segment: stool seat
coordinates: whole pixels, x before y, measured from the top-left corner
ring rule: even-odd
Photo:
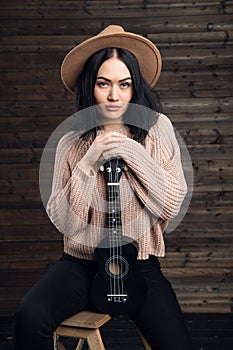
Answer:
[[[68,318],[62,322],[60,326],[68,326],[85,328],[92,329],[96,329],[100,327],[111,319],[111,316],[107,314],[103,314],[97,313],[90,311],[85,310],[78,313]]]

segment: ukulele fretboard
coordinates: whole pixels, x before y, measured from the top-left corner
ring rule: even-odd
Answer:
[[[110,182],[112,183],[107,183],[108,187],[108,222],[109,234],[109,238],[111,241],[116,243],[122,236],[121,219],[121,215],[120,194],[120,186],[119,182],[115,183]]]

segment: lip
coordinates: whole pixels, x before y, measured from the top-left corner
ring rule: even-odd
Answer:
[[[117,105],[106,105],[105,108],[109,111],[117,111],[121,109],[121,106]]]

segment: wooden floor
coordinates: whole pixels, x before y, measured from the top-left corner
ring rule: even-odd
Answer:
[[[233,314],[185,314],[186,323],[195,345],[196,350],[233,350]],[[102,327],[102,336],[107,350],[142,350],[144,349],[133,323],[125,316],[121,316],[114,318],[108,323]],[[10,320],[9,323],[2,324],[1,331],[1,337],[0,350],[13,350],[13,345],[11,328],[12,328]],[[75,344],[73,339],[63,339],[64,342],[67,346],[67,350],[74,350]]]

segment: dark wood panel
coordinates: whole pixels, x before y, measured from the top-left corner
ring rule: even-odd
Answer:
[[[168,82],[172,84],[178,84],[175,86],[180,87],[187,82],[190,84],[197,81],[203,84],[205,82],[208,84],[215,81],[224,84],[228,81],[231,81],[231,77],[233,76],[233,66],[222,67],[220,64],[218,67],[214,66],[208,67],[207,70],[194,66],[191,71],[188,67],[180,67],[179,70],[168,67],[166,71],[162,70],[162,73],[156,87],[159,91],[163,83],[166,83],[166,88]],[[0,82],[1,90],[4,93],[7,89],[9,84],[14,87],[17,85],[25,86],[30,85],[34,85],[36,89],[46,88],[47,85],[54,89],[54,84],[57,83],[57,91],[65,91],[60,80],[60,70],[58,66],[56,69],[50,69],[43,67],[39,70],[32,69],[22,70],[17,70],[15,67],[10,70],[4,71],[1,72],[2,82]],[[72,98],[66,91],[65,98]],[[69,49],[72,45],[71,41],[69,43]],[[6,97],[10,98],[9,91]],[[49,40],[53,41],[53,37]],[[14,89],[10,92],[14,93]]]
[[[182,67],[197,65],[202,69],[211,65],[222,65],[224,61],[224,67],[232,66],[232,62],[231,60],[233,53],[233,48],[229,47],[212,49],[203,49],[181,48],[177,47],[172,49],[162,48],[160,49],[163,60],[163,67],[166,69],[172,67],[178,69]],[[51,52],[30,52],[19,52],[16,56],[14,52],[0,52],[0,64],[3,69],[14,69],[16,65],[24,69],[40,68],[45,67],[51,69],[59,68],[65,55],[64,49],[60,51],[58,50]]]
[[[0,50],[3,52],[14,52],[17,50],[20,52],[35,52],[39,50],[42,52],[46,52],[58,50],[64,51],[69,50],[71,46],[76,44],[86,39],[90,38],[90,35],[77,35],[55,35],[51,36],[37,35],[26,36],[22,35],[19,42],[15,36],[6,36],[1,38],[1,46]],[[195,32],[195,31],[176,33],[164,33],[148,34],[148,38],[154,42],[160,47],[166,47],[169,43],[169,47],[174,46],[183,48],[190,46],[193,48],[200,48],[215,47],[219,48],[228,46],[232,46],[233,31],[229,30],[230,31],[217,31]]]
[[[144,13],[153,14],[154,16],[158,16],[158,12],[162,14],[172,14],[180,16],[180,12],[181,8],[186,15],[212,13],[219,14],[222,8],[225,13],[231,13],[231,7],[227,3],[221,7],[218,1],[201,1],[193,3],[186,1],[185,5],[180,2],[175,3],[171,6],[172,2],[167,3],[160,1],[156,2],[148,1],[150,2],[132,1],[133,2],[125,1],[108,1],[75,1],[75,10],[73,9],[74,5],[74,2],[68,1],[64,3],[58,1],[54,2],[50,1],[46,3],[39,3],[35,1],[34,6],[25,6],[25,4],[14,2],[7,5],[5,4],[1,4],[2,16],[12,15],[12,10],[21,17],[30,17],[30,15],[40,18],[47,15],[61,17],[61,11],[70,18],[78,18],[79,15],[86,16],[87,14],[92,15],[104,8],[106,12],[106,17],[109,17],[109,12],[111,9],[113,14],[118,10],[126,11],[129,10],[132,16],[136,13]]]
[[[165,99],[161,100],[164,113],[172,117],[174,115],[187,115],[191,116],[195,109],[195,114],[232,113],[233,109],[233,97],[211,98],[189,98],[185,99],[181,97],[180,99]],[[30,116],[38,117],[38,109],[40,117],[51,116],[57,116],[59,112],[60,116],[69,117],[74,111],[74,107],[68,100],[57,100],[54,102],[50,100],[43,103],[36,101],[18,101],[17,103],[14,101],[1,101],[0,117]]]
[[[167,254],[161,261],[164,272],[173,284],[182,308],[186,312],[230,312],[232,307],[233,268],[232,239],[233,186],[233,118],[233,6],[232,1],[198,0],[177,1],[173,0],[153,1],[130,0],[122,1],[70,1],[40,0],[30,1],[14,0],[0,3],[1,32],[0,47],[0,67],[2,80],[0,84],[0,248],[0,315],[12,316],[16,306],[23,295],[59,256],[62,250],[62,237],[48,219],[40,197],[38,177],[41,154],[49,136],[74,110],[73,97],[63,87],[60,77],[60,65],[67,51],[74,45],[95,34],[108,24],[116,23],[124,25],[126,29],[146,36],[158,45],[163,57],[163,71],[156,87],[163,106],[163,110],[171,119],[187,145],[193,163],[194,175],[194,187],[190,206],[183,220],[174,231],[165,235]]]
[[[209,14],[203,15],[198,17],[198,22],[196,16],[184,16],[181,11],[179,16],[159,16],[159,12],[155,19],[155,14],[146,17],[146,21],[144,11],[138,11],[138,15],[134,16],[130,16],[128,10],[125,11],[125,16],[123,16],[121,10],[113,12],[112,10],[110,15],[103,18],[103,12],[101,9],[98,14],[92,18],[92,15],[78,18],[78,21],[74,18],[69,19],[62,16],[58,17],[53,20],[49,18],[41,18],[37,21],[28,17],[23,19],[14,18],[11,16],[8,18],[3,17],[1,21],[2,25],[2,35],[27,35],[29,27],[31,35],[51,35],[51,33],[58,35],[62,35],[66,32],[66,35],[95,35],[100,29],[117,21],[117,24],[122,25],[128,30],[136,33],[149,34],[161,33],[197,31],[232,31],[233,27],[232,20],[232,15],[227,13],[223,14],[221,13],[217,15]]]
[[[182,85],[177,81],[172,82],[168,85],[167,81],[160,83],[157,89],[159,98],[175,98],[179,99],[180,97],[187,98],[194,97],[198,98],[219,97],[231,97],[232,91],[232,85],[231,76],[228,75],[229,80],[227,80],[221,81],[218,77],[215,79],[211,79],[207,82],[202,81],[201,75],[198,81],[192,81],[192,76],[189,76],[190,80],[184,80]],[[55,86],[54,81],[49,85],[36,85],[30,84],[16,85],[14,80],[12,85],[9,81],[7,86],[4,84],[0,85],[0,100],[8,100],[9,98],[15,100],[34,100],[43,102],[51,100],[60,99],[62,94],[63,98],[72,103],[73,99],[73,96],[69,95],[64,91],[63,87],[59,88]]]
[[[216,125],[216,127],[212,127],[207,124],[199,122],[199,126],[196,128],[184,128],[177,130],[185,142],[185,143],[189,145],[208,144],[232,144],[233,132],[231,128],[231,123],[225,123],[225,125]],[[39,130],[30,132],[30,128],[26,122],[26,124],[28,127],[28,132],[24,131],[20,132],[15,131],[16,127],[12,120],[12,131],[7,133],[7,132],[0,134],[0,147],[8,149],[17,148],[39,148],[44,147],[46,143],[51,135],[51,131],[47,131]],[[54,130],[52,126],[58,124],[56,120],[51,120],[49,129]],[[10,124],[8,119],[7,125]],[[45,125],[44,129],[48,129]],[[23,120],[22,122],[22,128],[23,126]]]
[[[211,314],[209,313],[204,314],[188,313],[184,315],[185,321],[188,329],[193,339],[196,350],[206,349],[207,350],[217,350],[222,349],[227,350],[231,350],[233,341],[232,331],[233,321],[232,314],[226,313],[220,314],[216,311]],[[117,350],[120,348],[123,350],[131,350],[132,346],[138,350],[144,350],[144,347],[140,339],[139,335],[135,326],[128,316],[118,316],[111,319],[107,324],[102,327],[101,332],[105,345],[105,350]],[[13,350],[13,341],[11,336],[12,330],[12,318],[8,317],[0,317],[0,322],[6,326],[1,331],[3,348],[4,346],[9,350]],[[71,350],[75,348],[76,344],[76,340],[67,338],[62,338],[67,350]]]
[[[7,225],[1,225],[0,230],[0,238],[2,242],[14,243],[17,242],[46,241],[48,245],[50,240],[58,241],[58,240],[62,241],[62,236],[56,229],[51,222],[49,222],[43,225],[42,224],[38,225],[32,224],[33,225],[23,224],[19,225],[14,222],[10,225],[6,224]]]

